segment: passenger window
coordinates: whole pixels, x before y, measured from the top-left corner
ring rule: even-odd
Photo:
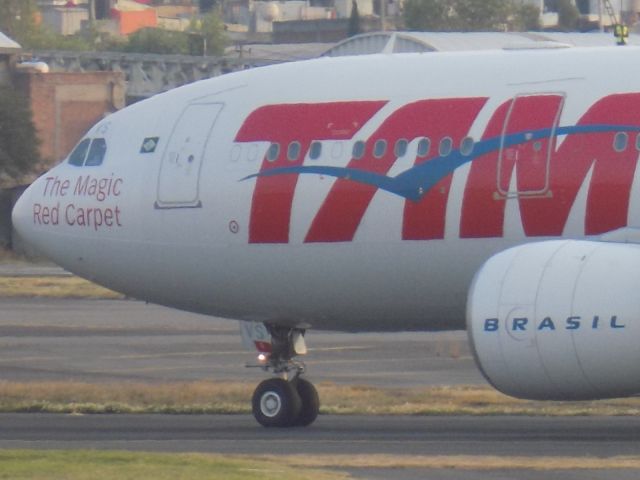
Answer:
[[[364,156],[365,152],[365,142],[360,140],[361,141],[356,141],[353,146],[352,153],[352,157],[357,160],[361,159]]]
[[[331,154],[333,158],[339,158],[342,156],[343,152],[343,143],[341,142],[334,142],[333,146],[332,144]]]
[[[230,155],[230,161],[235,163],[239,161],[241,156],[242,150],[241,146],[239,145],[234,145],[231,150]]]
[[[406,154],[408,145],[408,141],[405,139],[398,139],[395,145],[394,152],[396,157],[402,157]]]
[[[309,156],[311,160],[316,160],[321,156],[322,150],[322,143],[318,141],[313,141],[311,144],[310,149]]]
[[[471,155],[473,151],[474,146],[474,142],[473,138],[469,137],[465,137],[462,141],[460,147],[460,151],[462,155],[467,156]]]
[[[448,156],[451,152],[453,144],[452,138],[448,137],[444,137],[441,141],[439,147],[439,155],[443,157]]]
[[[83,166],[84,162],[90,143],[90,139],[84,139],[77,145],[70,155],[68,163],[75,166]]]
[[[103,138],[96,138],[92,140],[90,148],[86,159],[85,166],[98,166],[102,164],[105,156],[107,147],[106,142]]]
[[[278,143],[272,143],[269,148],[267,152],[267,161],[271,162],[275,162],[279,155],[280,147]]]
[[[288,149],[287,153],[287,157],[289,161],[294,161],[298,159],[300,152],[301,146],[299,142],[295,141],[290,143]]]
[[[420,157],[425,157],[429,154],[430,146],[430,141],[428,138],[424,137],[419,140],[417,148],[417,155]]]
[[[258,156],[258,146],[255,144],[251,144],[249,148],[248,154],[247,157],[248,161],[252,162],[257,160]]]
[[[627,133],[623,132],[617,132],[614,138],[614,143],[613,147],[616,152],[622,152],[626,150],[628,142],[628,137]]]
[[[380,139],[375,142],[374,147],[374,157],[380,159],[378,158],[382,158],[386,154],[387,144],[386,140],[384,140]]]

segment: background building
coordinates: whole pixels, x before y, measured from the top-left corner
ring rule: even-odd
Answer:
[[[611,18],[609,18],[603,5],[603,0],[572,0],[572,2],[577,8],[580,14],[582,22],[587,25],[598,25],[601,21],[603,26],[608,27],[613,23]],[[640,0],[611,0],[610,3],[613,10],[619,21],[629,25],[636,22],[638,13],[640,13]],[[558,25],[557,0],[518,0],[524,3],[533,5],[539,8],[541,15],[541,22],[543,27],[547,28],[551,28]]]
[[[33,121],[41,143],[40,153],[45,162],[39,169],[45,170],[65,157],[92,126],[107,115],[125,106],[125,87],[124,74],[120,72],[46,73],[26,71],[15,75],[15,84],[30,100],[33,116]]]
[[[0,31],[0,84],[9,84],[11,80],[10,71],[11,73],[11,67],[14,61],[15,56],[21,51],[21,46],[16,42],[9,38]]]

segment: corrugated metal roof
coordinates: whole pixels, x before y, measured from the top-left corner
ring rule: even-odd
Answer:
[[[340,56],[379,53],[384,52],[388,53],[409,52],[480,50],[511,48],[530,48],[569,46],[587,47],[592,46],[615,46],[615,39],[611,33],[604,33],[510,32],[378,32],[354,36],[339,43],[325,52],[324,56]],[[640,35],[631,34],[628,43],[634,45],[640,45]]]
[[[0,52],[7,53],[14,53],[21,50],[21,46],[16,42],[11,39],[1,32],[0,33]]]

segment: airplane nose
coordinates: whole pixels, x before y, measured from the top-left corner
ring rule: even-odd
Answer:
[[[15,230],[23,241],[27,242],[31,245],[33,242],[33,222],[31,217],[31,213],[33,209],[33,203],[32,198],[34,185],[31,185],[24,191],[15,204],[12,211],[12,223]]]

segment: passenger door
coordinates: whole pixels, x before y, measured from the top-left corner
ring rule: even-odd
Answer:
[[[202,164],[207,144],[216,121],[223,107],[223,103],[195,103],[187,106],[178,119],[174,127],[162,157],[157,186],[157,193],[156,208],[196,208],[202,206],[199,191],[199,181]]]
[[[549,181],[550,161],[556,145],[556,135],[565,97],[562,93],[537,94],[521,94],[514,97],[506,115],[501,137],[498,162],[497,189],[499,195],[505,197],[549,195]],[[517,181],[515,186],[510,183],[514,167],[517,172]]]

